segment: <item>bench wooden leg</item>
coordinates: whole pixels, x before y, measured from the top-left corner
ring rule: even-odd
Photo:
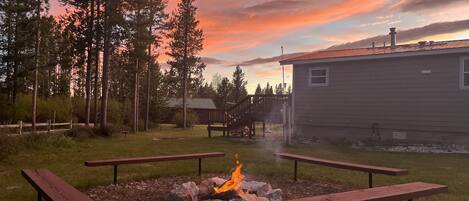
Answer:
[[[373,180],[372,173],[369,173],[369,183],[368,181],[369,185],[369,188],[373,188]]]
[[[264,137],[265,137],[266,128],[265,121],[262,122],[263,138]]]
[[[114,172],[113,183],[116,184],[117,184],[117,165],[114,165]]]
[[[202,158],[199,158],[198,161],[199,161],[198,166],[198,174],[200,178],[202,174]]]
[[[294,179],[295,183],[297,180],[297,176],[298,162],[296,159],[294,162]]]

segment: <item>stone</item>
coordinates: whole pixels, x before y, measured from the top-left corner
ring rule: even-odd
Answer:
[[[266,193],[265,197],[270,201],[283,201],[282,194],[283,194],[281,189],[273,189]]]
[[[267,198],[263,197],[259,197],[254,194],[244,194],[246,195],[241,195],[240,198],[238,198],[230,200],[231,201],[270,201]]]
[[[215,186],[219,186],[225,183],[227,180],[219,177],[213,177],[208,180],[212,181],[215,185]]]
[[[272,190],[272,189],[271,185],[264,182],[252,181],[243,181],[241,184],[241,188],[245,190],[250,193],[254,193],[258,196],[261,197],[265,197],[265,196],[267,193],[268,192]]]
[[[210,196],[214,191],[215,183],[210,179],[208,179],[203,181],[198,185],[199,191],[199,198],[204,198]]]
[[[188,182],[181,185],[175,185],[174,187],[167,196],[166,195],[165,201],[198,201],[199,188],[198,187],[194,182]]]

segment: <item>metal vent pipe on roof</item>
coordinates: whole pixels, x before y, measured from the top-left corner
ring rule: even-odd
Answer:
[[[396,47],[397,41],[397,35],[396,28],[392,27],[394,28],[390,28],[390,32],[389,34],[391,38],[391,47],[394,48]]]

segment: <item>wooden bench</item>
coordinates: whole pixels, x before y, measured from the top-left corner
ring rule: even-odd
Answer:
[[[131,164],[136,164],[167,161],[189,160],[194,159],[198,159],[198,175],[201,176],[202,172],[202,158],[224,157],[226,153],[220,152],[213,152],[209,153],[200,153],[192,154],[176,155],[164,156],[146,157],[130,158],[118,159],[106,160],[86,161],[84,165],[88,167],[109,166],[114,166],[114,176],[113,181],[115,185],[117,182],[117,169],[118,165]]]
[[[36,190],[38,194],[37,199],[39,201],[43,199],[50,201],[93,201],[88,196],[73,187],[55,175],[47,169],[38,169],[34,170],[26,169],[21,171],[21,173],[25,178]]]
[[[294,179],[296,182],[297,178],[298,161],[314,164],[331,167],[366,172],[369,174],[369,188],[373,188],[373,174],[380,174],[394,176],[408,175],[408,170],[404,169],[400,169],[384,167],[365,165],[345,162],[329,160],[319,158],[309,157],[306,156],[287,153],[275,153],[274,155],[278,157],[290,160],[294,160]]]
[[[290,200],[291,201],[400,201],[407,200],[411,201],[414,199],[437,194],[449,192],[447,186],[436,184],[427,183],[419,182],[414,182],[416,183],[411,183],[388,186],[372,188],[368,189],[337,193],[313,197]]]

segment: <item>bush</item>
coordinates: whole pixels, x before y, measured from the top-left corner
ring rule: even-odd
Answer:
[[[198,115],[195,113],[191,111],[187,111],[187,115],[186,124],[187,127],[192,127],[198,123]],[[176,124],[177,127],[182,128],[183,126],[183,113],[184,112],[180,111],[176,113],[173,119],[173,123]]]
[[[109,125],[103,129],[102,129],[99,127],[95,127],[93,132],[96,136],[97,135],[104,137],[112,137],[115,133],[120,132],[118,131],[122,129],[119,127],[114,126],[114,125],[111,124]]]
[[[95,129],[87,127],[75,127],[66,132],[66,136],[76,139],[84,139],[89,138],[95,136]]]
[[[37,102],[37,122],[45,122],[48,120],[53,120],[55,111],[55,116],[56,122],[67,122],[71,120],[72,114],[72,102],[70,97],[64,96],[53,96],[45,100],[43,97],[38,97]],[[31,109],[32,105],[31,103],[32,95],[18,95],[14,104],[9,106],[8,110],[0,111],[3,113],[8,113],[9,120],[8,121],[12,123],[16,123],[21,120],[27,122],[29,122],[31,118]]]

